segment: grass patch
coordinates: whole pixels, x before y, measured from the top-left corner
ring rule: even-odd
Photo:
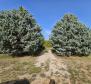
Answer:
[[[0,54],[0,59],[8,59],[13,58],[13,57],[7,54]]]
[[[30,75],[34,73],[39,73],[41,70],[41,68],[37,67],[34,65],[35,61],[35,57],[28,57],[30,56],[26,57],[28,56],[24,57],[18,57],[20,58],[16,57],[15,58],[4,56],[3,58],[3,54],[0,59],[0,82],[6,82],[4,81],[15,80],[19,78],[17,77],[24,75],[25,74],[29,74]],[[4,58],[5,57],[7,58]]]
[[[68,72],[71,74],[70,79],[71,83],[74,84],[91,84],[91,57],[89,56],[87,57],[67,57],[63,59],[67,65],[68,67]]]

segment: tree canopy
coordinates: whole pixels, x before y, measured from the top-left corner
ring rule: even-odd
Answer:
[[[67,14],[59,21],[58,21],[54,27],[54,28],[52,32],[50,40],[51,40],[52,45],[53,49],[52,49],[57,55],[68,56],[73,55],[86,56],[90,54],[91,52],[91,30],[83,24],[80,22],[79,21],[77,17],[72,14]]]
[[[0,52],[3,53],[9,53],[15,55],[21,55],[25,53],[30,54],[34,54],[42,50],[43,46],[43,43],[44,39],[42,34],[41,33],[41,29],[40,27],[36,22],[32,15],[26,10],[22,7],[21,6],[18,10],[2,11],[0,11]]]

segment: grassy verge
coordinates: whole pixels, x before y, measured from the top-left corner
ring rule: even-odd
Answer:
[[[64,60],[68,66],[68,70],[71,75],[70,74],[70,78],[71,84],[91,84],[91,56],[87,57],[70,57],[64,58]]]
[[[32,76],[30,75],[34,73],[38,73],[42,70],[40,68],[35,66],[34,64],[35,60],[35,57],[30,57],[32,56],[28,57],[30,56],[26,57],[28,56],[24,57],[18,57],[12,58],[11,56],[5,55],[0,55],[0,82],[3,82],[11,80],[15,80],[25,75],[27,77]]]

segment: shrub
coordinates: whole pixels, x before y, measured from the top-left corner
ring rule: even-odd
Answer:
[[[51,42],[49,40],[45,40],[44,42],[44,46],[47,48],[51,48]]]
[[[73,55],[86,56],[90,54],[91,52],[91,34],[89,29],[83,24],[78,21],[77,17],[73,16],[75,15],[70,14],[66,14],[60,21],[58,21],[54,27],[54,28],[52,32],[50,40],[51,40],[52,45],[53,49],[52,48],[53,52],[54,52],[58,55],[67,56]]]
[[[0,47],[1,53],[6,53],[10,54],[9,53],[13,55],[17,55],[30,54],[35,54],[42,50],[43,48],[43,41],[44,39],[41,33],[41,30],[39,24],[38,26],[35,20],[29,12],[22,7],[21,7],[17,10],[5,11],[1,11],[0,14]]]

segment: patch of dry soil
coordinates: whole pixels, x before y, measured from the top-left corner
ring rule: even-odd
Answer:
[[[50,50],[49,49],[48,53],[46,53],[37,58],[35,66],[36,64],[37,67],[41,67],[43,71],[44,72],[40,72],[45,75],[46,78],[53,79],[58,83],[56,84],[65,84],[63,83],[68,84],[70,84],[70,72],[69,74],[67,66],[62,59],[59,59],[52,54]],[[34,82],[38,81],[42,79],[39,77],[38,76]],[[40,84],[44,84],[42,83],[44,82],[40,83]],[[36,83],[32,83],[34,84]],[[48,84],[47,82],[46,84]]]

